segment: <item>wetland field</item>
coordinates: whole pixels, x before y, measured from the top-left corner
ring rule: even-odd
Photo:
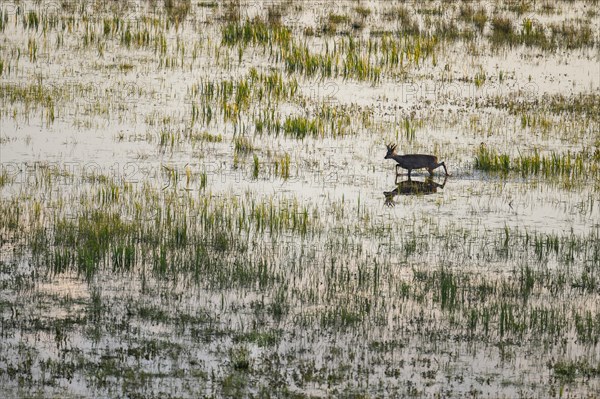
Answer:
[[[600,7],[599,1],[549,1],[204,0],[0,0],[0,398],[599,398],[600,394]],[[400,154],[435,154],[448,168],[448,178],[439,167],[431,178],[424,169],[395,175],[395,161],[383,158],[391,142]]]

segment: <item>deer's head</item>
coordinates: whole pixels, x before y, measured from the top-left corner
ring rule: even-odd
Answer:
[[[388,159],[393,157],[394,154],[395,156],[395,150],[397,146],[396,144],[389,144],[385,147],[387,147],[387,152],[384,158],[384,159]]]

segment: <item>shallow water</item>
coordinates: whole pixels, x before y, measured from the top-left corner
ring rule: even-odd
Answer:
[[[600,185],[598,37],[599,9],[596,2],[560,2],[553,8],[541,4],[469,3],[307,2],[196,2],[177,1],[167,12],[163,3],[41,2],[2,3],[0,32],[0,309],[3,346],[0,352],[1,396],[128,397],[363,397],[595,397],[600,391],[600,203],[597,199]],[[223,33],[228,25],[241,26],[256,16],[267,22],[269,13],[290,29],[290,46],[306,44],[309,54],[338,57],[338,77],[287,70],[290,54],[277,39],[225,45]],[[509,17],[519,42],[527,17],[551,34],[553,22],[577,31],[589,26],[596,35],[583,45],[566,36],[554,48],[494,41],[493,17]],[[437,169],[431,181],[423,170],[395,177],[393,161],[385,160],[385,143],[398,143],[399,153],[433,153],[449,167],[450,178]],[[417,22],[422,34],[403,33],[401,64],[387,64],[380,46],[408,23]],[[485,170],[476,165],[482,145],[511,158],[511,172]],[[351,45],[380,77],[342,76]],[[517,161],[536,154],[555,161],[554,168],[534,173],[516,169]],[[467,5],[485,10],[488,19],[482,32],[461,15]],[[310,126],[305,138],[285,133],[285,120]],[[557,169],[568,153],[570,173]],[[458,25],[458,37],[449,36],[451,22]],[[273,22],[264,28],[271,34],[281,27]],[[267,127],[280,122],[279,135]],[[431,53],[424,46],[435,37]]]

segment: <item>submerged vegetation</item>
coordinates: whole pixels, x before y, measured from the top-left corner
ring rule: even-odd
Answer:
[[[212,1],[41,2],[27,0],[0,4],[0,333],[0,393],[1,397],[592,397],[600,390],[600,200],[600,105],[596,69],[598,5],[595,1],[414,3],[368,2]],[[393,166],[383,160],[386,142],[397,142],[402,153],[434,154],[448,164],[452,177],[394,176]]]

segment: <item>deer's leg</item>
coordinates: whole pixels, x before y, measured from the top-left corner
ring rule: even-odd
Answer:
[[[448,172],[444,162],[441,162],[440,165],[443,166],[445,172],[445,176],[449,176],[450,174]]]
[[[409,181],[411,177],[411,173],[412,169],[408,169],[408,177]]]
[[[438,186],[439,187],[443,189],[445,185],[447,180],[447,176],[445,176],[444,179],[443,183],[440,185],[436,183]]]
[[[435,169],[441,166],[444,168],[445,174],[446,176],[450,176],[450,174],[448,172],[444,162],[440,162],[440,163],[435,164],[430,170],[431,175],[434,168]]]

